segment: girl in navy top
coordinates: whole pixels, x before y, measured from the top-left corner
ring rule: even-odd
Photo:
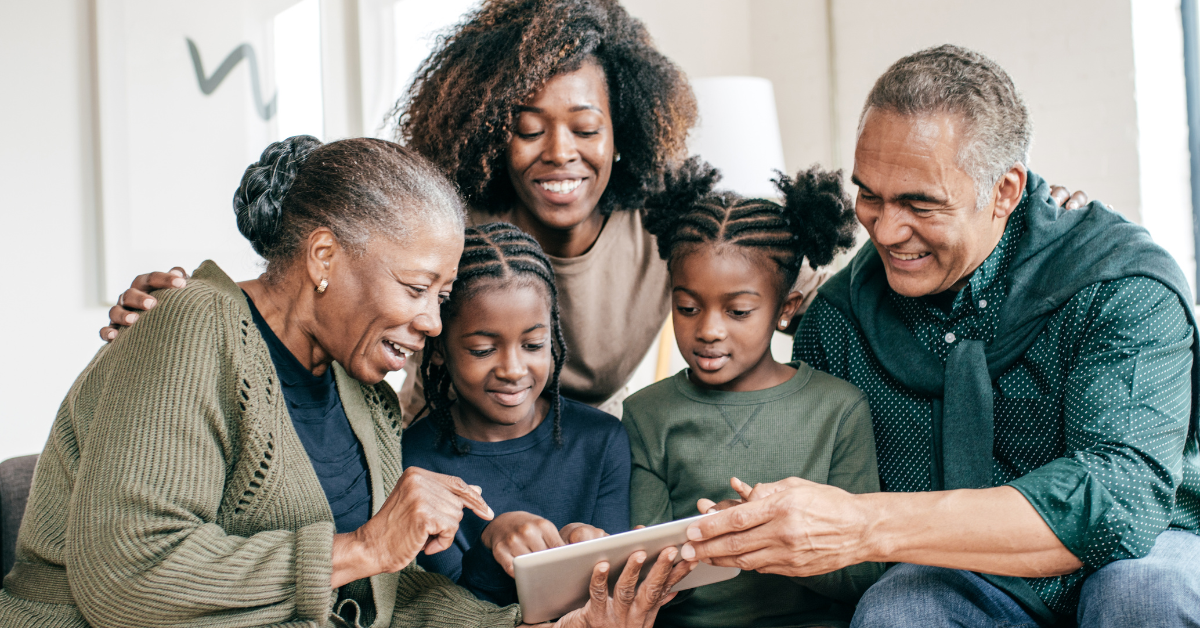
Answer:
[[[428,340],[421,370],[427,403],[417,418],[428,415],[405,431],[402,442],[403,464],[458,477],[480,488],[497,516],[489,523],[466,511],[452,547],[432,555],[419,555],[418,562],[425,569],[446,575],[482,598],[502,605],[517,601],[511,560],[518,555],[628,530],[630,453],[627,435],[615,417],[559,395],[559,376],[565,357],[553,272],[550,262],[535,240],[509,223],[492,223],[468,229],[452,297],[442,305],[443,334]]]

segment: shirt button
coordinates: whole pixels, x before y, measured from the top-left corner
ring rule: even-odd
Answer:
[[[978,306],[982,309],[987,307],[988,303],[986,299],[982,299],[978,302]]]
[[[944,338],[946,343],[951,343],[955,342],[956,338],[955,334],[951,332],[950,332],[946,334]]]

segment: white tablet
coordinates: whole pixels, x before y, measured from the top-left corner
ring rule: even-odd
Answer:
[[[687,541],[686,530],[689,524],[706,515],[689,518],[520,556],[514,559],[514,574],[524,622],[531,624],[554,620],[571,611],[583,607],[589,598],[589,585],[594,566],[601,561],[610,562],[609,585],[614,585],[631,554],[639,550],[645,551],[648,557],[638,581],[645,578],[659,553],[669,547],[680,547]],[[679,591],[731,579],[740,573],[740,568],[717,567],[701,563],[671,590]]]

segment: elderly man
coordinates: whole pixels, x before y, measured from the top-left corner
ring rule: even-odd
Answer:
[[[1139,228],[1096,202],[1082,211],[1059,212],[1044,181],[1025,168],[1031,130],[1026,108],[1007,74],[991,60],[958,46],[940,46],[901,59],[876,82],[862,113],[853,178],[859,189],[855,211],[871,238],[851,264],[823,287],[796,334],[795,357],[857,385],[870,397],[884,494],[858,495],[793,478],[740,491],[746,501],[692,526],[685,558],[803,577],[866,561],[899,562],[861,599],[854,626],[1041,626],[1076,620],[1083,626],[1200,626],[1200,457],[1198,452],[1196,331],[1187,284],[1175,262]]]

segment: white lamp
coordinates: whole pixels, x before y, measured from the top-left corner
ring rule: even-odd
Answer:
[[[724,176],[717,188],[732,190],[744,196],[772,198],[779,195],[769,180],[776,176],[775,171],[785,171],[783,150],[772,84],[765,78],[743,76],[697,78],[691,81],[698,105],[700,119],[688,142],[690,153],[699,155],[720,170]]]

